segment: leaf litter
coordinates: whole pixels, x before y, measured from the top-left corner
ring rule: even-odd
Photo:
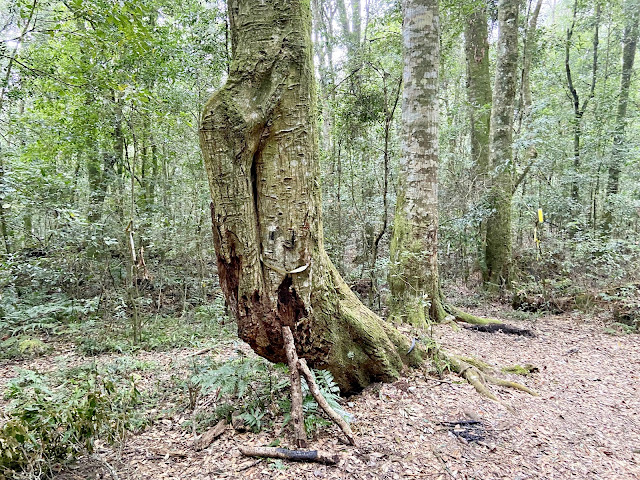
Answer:
[[[353,415],[352,428],[358,439],[358,447],[346,446],[336,426],[327,427],[310,440],[310,447],[338,454],[341,462],[335,466],[243,458],[239,446],[267,446],[277,439],[281,424],[258,433],[237,432],[229,426],[211,445],[201,451],[194,448],[194,436],[185,425],[190,413],[162,404],[154,410],[174,413],[161,415],[141,433],[130,436],[124,445],[115,448],[99,442],[93,455],[82,457],[56,476],[57,480],[88,479],[238,479],[515,479],[640,479],[640,343],[637,335],[612,336],[605,333],[605,322],[593,316],[567,315],[540,317],[526,326],[535,332],[535,337],[512,336],[502,333],[487,333],[441,325],[434,327],[435,338],[448,352],[473,357],[492,366],[498,372],[507,365],[532,364],[539,369],[526,377],[501,373],[506,378],[524,383],[541,394],[538,398],[505,388],[493,387],[502,401],[513,407],[513,411],[478,395],[475,390],[452,373],[439,378],[423,370],[410,370],[395,383],[371,385],[361,393],[348,399],[345,408]],[[195,350],[181,349],[167,352],[138,352],[135,357],[155,364],[157,368],[141,371],[141,389],[168,383],[169,377],[186,373]],[[62,355],[71,364],[87,360],[67,349],[60,355],[34,359],[17,366],[47,371],[57,369]],[[247,346],[237,344],[216,349],[218,359],[232,356],[239,348],[247,355],[252,355]],[[0,387],[16,374],[15,364],[0,364]],[[279,446],[293,448],[286,429]],[[98,357],[98,362],[117,357],[113,355]]]

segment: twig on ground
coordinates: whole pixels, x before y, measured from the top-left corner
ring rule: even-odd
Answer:
[[[444,460],[439,453],[433,446],[431,450],[434,455],[440,462],[443,466],[445,470],[445,471],[450,477],[454,479],[456,478],[451,471]]]
[[[312,373],[307,364],[305,359],[299,359],[297,364],[298,368],[303,375],[309,387],[310,392],[318,404],[331,420],[336,423],[343,432],[351,445],[355,445],[355,437],[346,421],[337,413],[331,407],[321,393],[315,381]]]
[[[95,453],[91,458],[101,463],[109,472],[109,473],[113,479],[114,480],[119,480],[119,478],[115,469],[104,459]]]
[[[301,387],[300,374],[298,370],[298,358],[295,347],[294,339],[290,327],[284,325],[282,328],[283,339],[290,372],[291,396],[291,418],[293,425],[295,439],[297,448],[305,448],[307,445],[302,406],[303,400]]]
[[[203,355],[213,350],[213,347],[208,347],[210,348],[205,348],[196,352],[190,355],[192,356],[196,356]]]

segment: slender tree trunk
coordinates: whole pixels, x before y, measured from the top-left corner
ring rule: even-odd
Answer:
[[[474,10],[468,18],[465,27],[465,47],[467,71],[467,94],[470,107],[471,143],[471,154],[475,172],[474,190],[478,191],[480,197],[484,196],[487,187],[489,167],[489,133],[492,97],[489,67],[489,49],[486,4]],[[486,262],[484,258],[486,246],[486,219],[480,221],[477,246],[479,266],[484,275],[486,271]]]
[[[382,224],[379,230],[373,234],[372,244],[371,259],[369,271],[372,286],[369,297],[369,306],[373,307],[376,295],[378,300],[378,308],[380,308],[380,298],[376,272],[376,268],[380,242],[387,231],[388,223],[388,218],[390,158],[391,155],[390,146],[392,127],[393,121],[400,97],[402,86],[402,77],[399,78],[396,86],[391,85],[391,92],[387,81],[385,71],[382,75],[383,79],[384,105],[384,137],[383,160],[383,173],[382,196],[383,203],[382,220]]]
[[[25,23],[9,57],[5,73],[0,91],[0,113],[4,107],[5,96],[8,91],[14,63],[18,55],[20,46],[31,25],[38,4],[38,0],[33,0]],[[0,229],[6,254],[11,253],[11,230],[7,218],[10,212],[4,207],[5,201],[5,192],[9,190],[4,186],[7,182],[5,178],[6,173],[0,144]]]
[[[526,33],[523,43],[523,49],[521,75],[521,84],[519,117],[520,121],[526,119],[529,114],[532,103],[532,94],[530,80],[530,74],[532,51],[532,45],[535,40],[538,19],[542,4],[542,0],[536,0],[536,3],[530,16]]]
[[[272,361],[283,362],[286,358],[283,346],[282,325],[292,328],[299,355],[316,367],[329,369],[343,391],[355,391],[373,381],[395,379],[407,358],[408,343],[404,337],[361,304],[342,279],[324,252],[321,221],[319,171],[315,125],[315,99],[311,44],[309,3],[302,0],[228,0],[234,56],[227,82],[206,104],[202,117],[200,138],[212,196],[211,212],[220,283],[231,310],[237,318],[239,334],[258,354]]]
[[[4,249],[6,254],[11,253],[10,228],[7,219],[8,213],[4,206],[5,200],[4,192],[9,190],[5,185],[5,169],[2,156],[0,154],[0,233],[2,237]]]
[[[486,263],[487,269],[485,280],[489,285],[510,285],[512,248],[511,229],[511,207],[513,184],[513,154],[512,150],[513,136],[514,105],[517,80],[518,46],[518,0],[500,0],[498,5],[499,25],[498,51],[490,131],[490,166],[494,172],[489,197],[491,212],[487,225]]]
[[[604,217],[604,230],[609,231],[613,219],[612,206],[613,196],[619,192],[619,184],[621,169],[626,152],[625,139],[625,132],[627,120],[627,110],[629,99],[629,93],[635,57],[640,31],[639,25],[640,15],[640,0],[628,0],[625,5],[627,23],[625,27],[623,36],[622,67],[618,100],[610,165],[608,173],[607,194],[607,206]]]
[[[534,144],[534,133],[529,131],[531,124],[531,114],[532,96],[530,80],[530,72],[532,49],[532,44],[535,40],[538,19],[543,0],[537,0],[535,7],[531,13],[526,31],[526,35],[523,41],[523,47],[519,104],[518,113],[518,125],[516,131],[519,136],[524,131],[527,138],[526,141],[529,145],[526,150],[524,161],[524,168],[512,185],[514,194],[520,184],[523,184],[523,195],[524,193],[524,183],[527,176],[537,157],[537,151]]]
[[[579,95],[574,83],[570,62],[570,52],[571,42],[576,21],[578,1],[575,0],[573,10],[573,19],[570,27],[567,31],[567,38],[565,48],[565,69],[567,81],[567,85],[574,110],[573,129],[573,177],[571,189],[571,196],[576,205],[579,201],[579,176],[581,160],[582,119],[589,103],[589,100],[594,97],[597,76],[598,62],[599,28],[600,16],[601,8],[600,3],[596,0],[596,14],[594,30],[593,45],[592,76],[588,94],[581,105]]]
[[[400,168],[391,252],[391,262],[389,280],[392,295],[391,310],[392,318],[423,327],[430,317],[437,321],[445,317],[440,295],[437,253],[438,221],[438,190],[437,177],[438,155],[438,130],[439,112],[438,105],[439,19],[437,0],[404,0],[403,7],[404,89],[402,99],[402,156]]]

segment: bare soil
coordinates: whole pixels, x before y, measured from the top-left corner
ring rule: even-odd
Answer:
[[[638,335],[607,335],[604,322],[595,317],[569,314],[516,323],[535,332],[534,338],[453,329],[446,325],[435,327],[434,334],[445,351],[478,358],[500,370],[503,366],[533,364],[539,371],[526,377],[503,373],[502,377],[521,382],[541,394],[537,398],[518,391],[492,387],[502,401],[514,410],[482,397],[452,373],[440,379],[420,370],[413,370],[394,384],[377,384],[346,400],[345,409],[355,416],[352,426],[359,445],[347,446],[336,427],[326,429],[310,442],[311,447],[337,453],[341,459],[337,466],[264,460],[244,457],[239,453],[238,446],[267,446],[276,438],[278,428],[257,434],[236,432],[230,427],[209,448],[198,452],[192,447],[193,435],[182,424],[190,419],[188,413],[176,413],[173,417],[160,419],[117,449],[99,444],[95,455],[83,458],[55,477],[59,480],[84,479],[322,479],[640,479],[640,344]],[[139,357],[156,363],[157,369],[142,373],[148,386],[166,382],[170,375],[183,372],[194,350],[183,349],[164,353],[141,352]],[[49,356],[21,366],[43,370],[57,368]],[[15,373],[12,365],[0,366],[0,387]],[[249,349],[236,345],[221,349],[216,354],[222,358],[236,348]],[[72,350],[56,354],[68,357],[68,362],[76,361]]]

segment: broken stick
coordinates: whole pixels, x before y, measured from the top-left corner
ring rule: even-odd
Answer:
[[[197,439],[194,443],[194,448],[197,450],[201,450],[208,447],[211,443],[225,431],[227,424],[225,419],[221,419],[216,426],[210,429]]]
[[[293,425],[296,446],[299,448],[305,448],[307,445],[302,406],[303,400],[301,386],[300,375],[297,366],[298,362],[298,358],[295,347],[294,339],[290,327],[283,325],[282,331],[285,349],[290,371],[291,395],[291,418]]]
[[[328,403],[321,393],[312,373],[307,364],[305,359],[300,358],[297,363],[298,368],[303,375],[309,387],[310,392],[318,404],[335,424],[336,423],[343,432],[351,445],[355,445],[355,437],[345,419],[336,412]]]
[[[300,461],[315,462],[333,465],[339,462],[339,458],[337,455],[332,454],[318,450],[303,451],[299,450],[291,450],[273,447],[240,447],[240,452],[245,456],[275,458],[287,460]]]

